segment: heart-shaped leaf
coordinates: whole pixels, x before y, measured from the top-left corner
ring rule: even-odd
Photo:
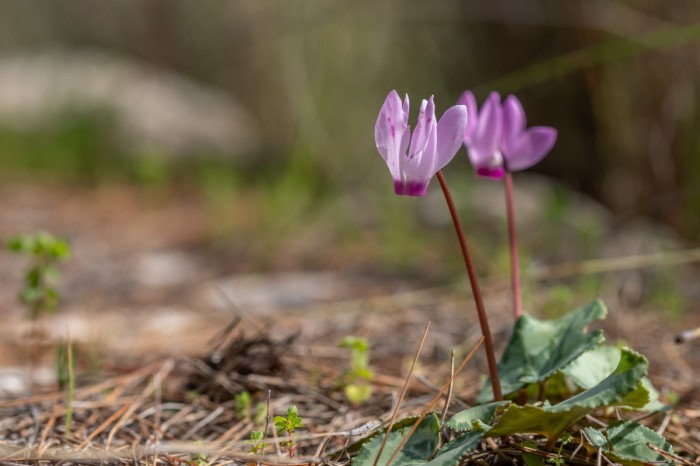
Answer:
[[[520,406],[511,404],[500,417],[486,435],[491,436],[519,433],[538,433],[546,436],[551,439],[557,437],[570,426],[597,408],[607,406],[619,405],[625,397],[636,390],[640,390],[640,382],[647,372],[648,364],[645,358],[639,354],[628,349],[622,349],[620,361],[615,371],[597,385],[555,405],[546,404],[540,407],[530,405]],[[638,398],[635,402],[641,406],[647,403],[648,397]]]
[[[402,448],[400,452],[392,462],[390,466],[414,466],[421,465],[429,461],[438,446],[440,438],[440,429],[438,416],[432,413],[425,417],[419,426]],[[353,460],[353,466],[373,466],[385,434],[376,436],[362,446],[361,450]],[[377,464],[379,466],[385,465],[408,433],[413,424],[409,424],[396,429],[391,432]]]
[[[581,388],[588,389],[598,384],[609,375],[620,362],[621,348],[608,345],[601,345],[582,355],[562,371],[565,375]],[[653,386],[648,378],[644,377],[636,390],[627,395],[620,405],[624,407],[629,407],[637,410],[650,412],[666,409],[665,405],[659,401],[659,393]],[[648,399],[647,403],[641,404],[643,399]]]
[[[448,443],[439,450],[434,459],[422,466],[457,466],[460,462],[462,458],[467,452],[476,448],[480,443],[484,433],[477,431],[472,431],[459,436]]]
[[[583,354],[601,343],[604,338],[601,330],[585,333],[586,327],[594,321],[605,317],[607,311],[603,303],[598,300],[588,305],[577,309],[560,318],[552,320],[541,320],[525,315],[519,318],[515,326],[514,332],[498,366],[502,390],[505,395],[510,394],[530,384],[543,381],[575,360]],[[493,396],[490,383],[486,383],[477,399],[481,403],[493,400]]]
[[[639,466],[647,464],[674,464],[670,460],[648,446],[651,444],[660,450],[673,454],[673,450],[670,444],[660,435],[651,429],[632,421],[617,421],[610,424],[605,431],[601,432],[591,428],[584,429],[584,433],[594,447],[602,449],[607,456],[624,465],[633,466]]]
[[[490,424],[496,414],[504,409],[510,402],[506,401],[504,402],[494,402],[482,405],[475,406],[457,413],[449,420],[444,424],[448,427],[458,431],[486,431],[491,428]]]

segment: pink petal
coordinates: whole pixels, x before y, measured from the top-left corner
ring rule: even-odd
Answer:
[[[509,95],[505,100],[503,104],[503,148],[506,153],[512,150],[521,135],[525,131],[526,123],[526,119],[524,110],[519,100],[514,95]]]
[[[467,124],[464,135],[464,143],[468,146],[478,121],[478,110],[475,98],[471,91],[465,91],[458,100],[458,104],[465,105],[467,109],[467,116],[468,114]]]
[[[448,164],[452,159],[460,148],[462,144],[467,125],[467,108],[463,105],[455,105],[447,110],[440,119],[437,124],[437,144],[436,161],[431,176]]]
[[[536,164],[543,159],[552,148],[556,141],[557,137],[557,130],[551,127],[541,126],[529,128],[522,134],[514,145],[513,150],[505,155],[507,168],[510,171],[524,170]]]
[[[502,179],[505,175],[505,168],[501,165],[493,168],[487,167],[480,167],[476,169],[477,175],[488,178],[497,179]]]
[[[471,138],[469,146],[469,155],[473,165],[477,167],[484,165],[493,165],[496,159],[501,158],[498,155],[502,134],[502,111],[500,103],[500,96],[496,93],[491,93],[479,112],[479,118]]]
[[[377,121],[375,125],[375,143],[380,154],[387,164],[391,173],[395,180],[400,177],[400,155],[405,154],[408,138],[409,128],[407,124],[408,115],[404,112],[404,108],[407,108],[407,99],[403,107],[399,97],[396,91],[392,90],[387,97],[379,113]]]
[[[433,97],[426,101],[422,104],[419,120],[411,140],[411,145],[408,158],[401,166],[401,171],[403,178],[409,186],[413,184],[424,188],[419,188],[409,189],[408,195],[423,195],[429,181],[435,172],[434,168],[436,161],[437,139],[437,123],[435,117]]]
[[[419,196],[423,196],[427,195],[428,182],[418,181],[412,181],[408,181],[402,182],[395,181],[394,184],[395,193],[398,195]]]
[[[424,149],[428,139],[429,131],[434,121],[434,107],[433,98],[431,97],[429,101],[423,100],[420,109],[417,124],[413,132],[411,139],[409,151],[409,158],[412,158],[414,154],[420,152]]]

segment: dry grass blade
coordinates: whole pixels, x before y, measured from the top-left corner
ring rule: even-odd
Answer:
[[[78,450],[82,450],[86,448],[93,439],[100,434],[105,430],[114,422],[119,418],[126,412],[130,405],[126,404],[120,408],[116,411],[107,419],[93,431],[92,431],[78,447]]]
[[[453,382],[456,377],[466,365],[484,341],[483,335],[474,347],[473,347],[455,372],[423,411],[420,417],[416,421],[402,441],[384,466],[389,466],[396,457],[408,440],[416,430],[422,421],[427,415],[435,404],[440,398],[445,391]],[[378,459],[382,451],[380,451],[377,457]],[[388,438],[388,431],[385,437],[385,439]],[[376,459],[375,461],[375,466],[376,466]]]
[[[682,332],[675,337],[675,342],[678,344],[683,344],[695,339],[700,338],[700,327],[693,329]]]
[[[404,382],[401,393],[395,407],[384,437],[379,449],[377,456],[372,466],[377,466],[378,461],[389,437],[397,416],[399,409],[407,390],[409,382],[417,361],[423,348],[431,324],[429,320],[426,326],[416,353]]]
[[[472,363],[457,375],[457,361],[451,362],[449,350],[466,337],[448,317],[461,314],[462,297],[445,299],[444,293],[436,293],[432,304],[420,301],[412,312],[392,307],[372,316],[378,321],[369,327],[358,319],[343,316],[344,326],[325,320],[314,321],[314,339],[299,333],[297,326],[308,333],[306,313],[294,316],[281,333],[275,328],[253,333],[236,322],[215,328],[216,340],[199,357],[191,354],[171,359],[176,367],[166,375],[164,358],[140,367],[135,360],[118,360],[95,375],[77,371],[73,426],[68,432],[64,427],[67,403],[66,391],[29,394],[24,398],[0,401],[0,454],[0,463],[56,465],[63,464],[154,466],[189,466],[207,455],[206,462],[211,466],[252,463],[285,465],[317,462],[338,466],[352,459],[355,445],[381,427],[386,428],[396,408],[392,443],[387,443],[377,464],[384,466],[412,425],[394,432],[404,414],[419,415],[435,395],[439,398],[427,408],[439,415],[447,416],[476,395],[480,370]],[[645,425],[663,433],[680,458],[693,462],[700,454],[697,439],[700,432],[700,419],[693,370],[697,361],[693,344],[681,348],[671,343],[678,330],[664,333],[662,350],[683,360],[673,366],[682,377],[662,378],[652,372],[655,384],[680,395],[672,414],[656,413],[657,418],[644,420]],[[339,384],[348,355],[337,349],[337,341],[353,332],[382,343],[373,348],[372,361],[375,372],[373,396],[362,405],[349,404]],[[426,328],[424,308],[437,312],[430,328],[434,348],[426,341],[399,407],[396,406],[411,362],[402,371],[396,364],[396,358],[414,354],[418,345],[400,332],[386,332],[388,324],[402,328]],[[276,441],[271,418],[293,404],[299,407],[306,429],[292,439],[299,448],[292,459],[282,447],[278,457],[274,450],[288,438],[280,436]],[[512,443],[496,441],[497,445],[474,452],[463,461],[481,465],[522,463],[522,450]],[[572,447],[566,449],[567,464],[589,466],[596,464],[595,450],[586,458]],[[264,451],[251,455],[250,432],[267,430]],[[605,412],[597,412],[587,418],[594,426],[607,424],[611,420]],[[250,394],[251,404],[245,412],[237,405],[236,396],[245,390]],[[476,325],[466,338],[473,344],[478,339]],[[530,436],[515,436],[518,441],[538,438]],[[428,372],[418,371],[418,364],[424,364]],[[271,388],[270,407],[264,406]],[[602,453],[601,464],[610,464]],[[697,327],[695,322],[679,331]],[[391,461],[400,462],[401,453]],[[404,449],[417,438],[411,437]],[[450,379],[445,390],[439,388]],[[108,445],[108,433],[114,432]]]
[[[448,411],[452,395],[453,389],[453,382],[450,382],[446,398],[444,407],[440,417],[442,423],[444,422]],[[450,379],[452,379],[454,375],[455,365],[455,353],[454,348],[451,352],[450,363]]]
[[[685,250],[652,254],[636,255],[602,259],[597,259],[559,264],[534,271],[534,276],[540,280],[550,280],[566,278],[582,275],[605,273],[646,268],[688,264],[700,261],[700,249]]]
[[[693,463],[672,453],[666,451],[662,449],[651,443],[647,443],[647,447],[653,450],[662,456],[674,462],[680,463],[686,465],[692,466]]]

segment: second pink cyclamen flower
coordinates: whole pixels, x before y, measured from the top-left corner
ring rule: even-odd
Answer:
[[[478,175],[493,178],[502,178],[506,171],[512,172],[527,169],[542,160],[552,148],[558,138],[556,129],[546,126],[538,126],[526,128],[526,117],[520,101],[514,95],[509,95],[502,104],[498,93],[492,92],[479,110],[472,92],[466,91],[457,102],[466,105],[468,113],[468,124],[463,138],[471,161]]]

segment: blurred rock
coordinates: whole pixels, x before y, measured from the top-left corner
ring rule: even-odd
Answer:
[[[180,251],[163,251],[159,252],[146,253],[138,257],[136,261],[134,277],[142,285],[148,287],[164,287],[187,283],[195,280],[197,276],[201,276],[203,273],[197,266],[197,257],[191,257],[185,253]]]
[[[32,383],[44,386],[49,386],[55,383],[55,373],[48,367],[31,367],[6,366],[0,368],[0,395],[4,397],[14,397],[26,395],[32,387]]]
[[[231,96],[205,87],[171,71],[95,51],[59,51],[0,58],[0,123],[23,130],[30,130],[49,123],[66,112],[106,112],[114,118],[119,144],[131,149],[159,150],[174,155],[205,151],[239,156],[253,151],[258,144],[257,129],[252,119]]]
[[[213,306],[227,310],[231,305],[222,298],[222,292],[237,306],[245,311],[255,315],[267,315],[276,310],[295,308],[302,306],[327,302],[343,295],[348,283],[336,274],[327,272],[299,272],[256,275],[257,274],[233,276],[219,281],[207,290],[204,299]]]

